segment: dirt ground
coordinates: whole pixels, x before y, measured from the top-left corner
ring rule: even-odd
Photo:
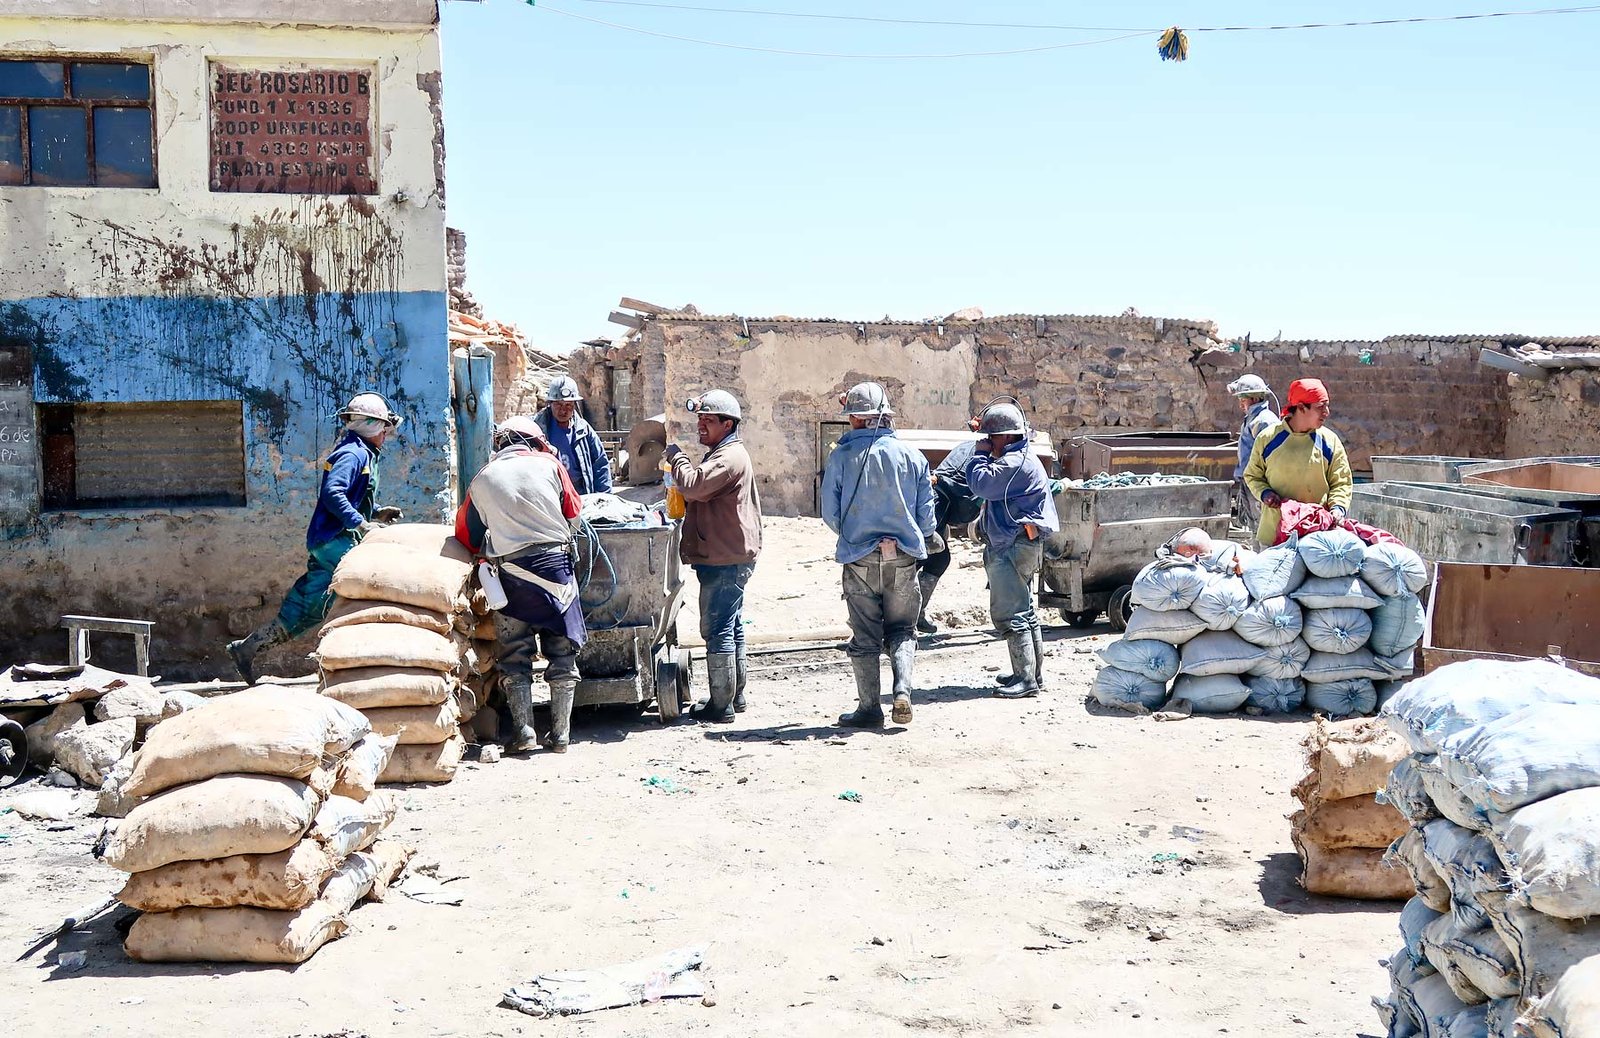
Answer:
[[[399,895],[355,910],[351,932],[298,968],[138,965],[127,961],[109,924],[67,937],[62,947],[87,951],[86,966],[69,971],[48,950],[0,971],[0,1002],[13,1031],[61,1036],[134,1034],[565,1036],[989,1034],[1347,1036],[1380,1032],[1369,998],[1387,987],[1380,961],[1398,942],[1396,903],[1339,902],[1300,891],[1286,823],[1307,719],[1197,718],[1172,723],[1095,713],[1084,705],[1104,628],[1049,628],[1048,694],[1013,703],[988,695],[1004,649],[979,629],[940,634],[919,657],[915,721],[875,733],[836,729],[833,719],[854,702],[845,658],[833,648],[778,646],[752,660],[751,708],[733,726],[659,725],[653,716],[609,711],[579,715],[571,753],[468,765],[450,786],[404,790],[397,827],[465,898],[460,906],[428,905]],[[0,948],[13,960],[34,936],[117,889],[119,876],[89,855],[102,820],[81,817],[59,830],[0,813]],[[677,1000],[544,1022],[496,1006],[505,987],[546,970],[604,966],[687,945],[704,945],[716,1004]],[[776,520],[749,596],[752,639],[843,623],[829,539],[816,520]],[[981,569],[955,565],[934,611],[981,617],[984,597]]]

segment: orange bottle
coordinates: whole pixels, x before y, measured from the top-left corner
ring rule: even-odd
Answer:
[[[667,518],[674,520],[682,520],[686,514],[686,502],[673,477],[670,463],[663,461],[660,466],[663,476],[663,481],[666,491]]]

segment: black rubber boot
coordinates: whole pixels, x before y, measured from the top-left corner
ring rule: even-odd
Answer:
[[[695,721],[717,723],[732,723],[736,716],[733,702],[736,695],[736,658],[734,653],[707,654],[706,661],[710,693],[707,701],[691,708],[690,715]]]
[[[1032,629],[1032,639],[1034,650],[1034,668],[1033,672],[1034,684],[1039,692],[1047,691],[1043,673],[1043,666],[1045,658],[1045,651],[1042,634],[1042,628],[1035,625]]]
[[[913,715],[910,696],[913,682],[913,664],[916,645],[914,639],[907,638],[891,647],[890,659],[893,678],[893,705],[891,718],[895,724],[904,725],[911,723]]]
[[[923,634],[935,634],[939,629],[938,625],[928,618],[927,611],[931,597],[940,580],[940,576],[924,573],[918,574],[918,579],[921,601],[920,615],[916,624],[916,630]]]
[[[260,652],[290,640],[289,632],[275,619],[242,639],[227,644],[226,648],[244,682],[253,686],[258,680],[259,674],[255,666],[255,658]]]
[[[878,728],[884,725],[884,716],[880,702],[881,692],[880,657],[874,656],[850,656],[855,676],[858,698],[858,708],[852,712],[841,715],[838,722],[841,726],[857,728]]]
[[[999,687],[993,693],[994,697],[1010,699],[1028,698],[1038,695],[1039,688],[1033,676],[1037,671],[1033,634],[1030,630],[1009,634],[1007,642],[1014,673],[1023,676],[1017,682]]]
[[[575,696],[576,679],[567,678],[550,682],[550,697],[551,727],[550,736],[541,742],[545,748],[556,753],[566,753],[570,740],[570,725]]]
[[[746,711],[747,705],[745,692],[747,683],[747,658],[745,646],[741,644],[737,647],[735,655],[736,679],[736,690],[733,702],[734,709],[737,714]]]
[[[540,744],[533,725],[532,680],[530,674],[505,675],[501,683],[508,710],[512,720],[512,735],[505,747],[507,753],[521,753],[529,751]]]

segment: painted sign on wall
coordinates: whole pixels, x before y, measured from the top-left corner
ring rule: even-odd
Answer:
[[[311,194],[376,194],[377,188],[372,115],[373,72],[352,68],[307,68],[250,69],[211,64],[210,119],[211,191]]]
[[[38,510],[38,447],[36,439],[31,388],[25,384],[0,384],[0,525],[12,525],[24,522]]]

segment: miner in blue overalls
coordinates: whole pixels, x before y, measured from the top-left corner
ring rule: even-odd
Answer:
[[[375,524],[386,525],[402,518],[399,508],[375,506],[379,483],[376,463],[383,445],[403,421],[379,394],[365,393],[356,396],[336,415],[343,424],[343,435],[324,463],[317,502],[306,533],[307,569],[286,595],[275,618],[246,637],[228,644],[226,648],[244,681],[253,684],[258,678],[254,660],[261,651],[289,641],[313,628],[325,618],[331,603],[330,584],[339,561]]]

